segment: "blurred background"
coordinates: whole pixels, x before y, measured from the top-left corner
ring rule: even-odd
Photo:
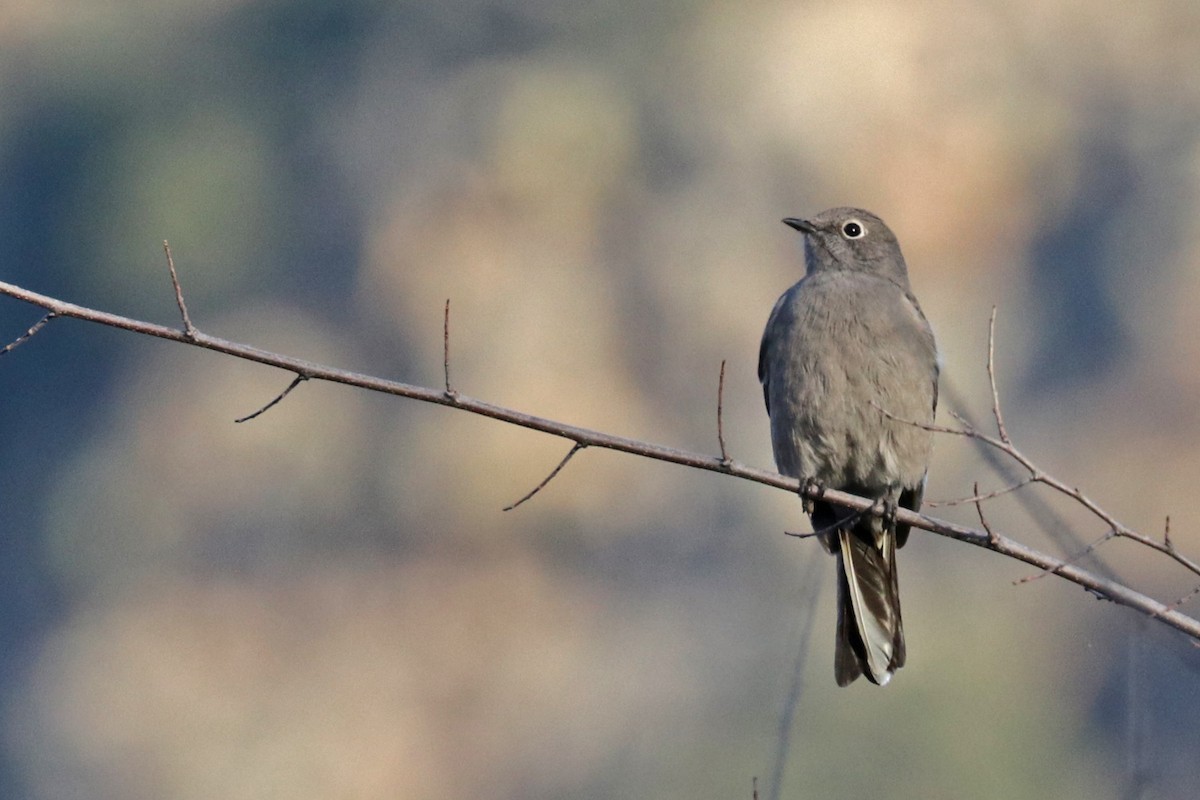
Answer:
[[[339,2],[264,0],[4,0],[0,15],[0,279],[96,308],[178,325],[161,242],[170,239],[195,324],[210,333],[327,364],[438,387],[443,301],[452,298],[452,379],[464,394],[608,432],[714,454],[718,365],[728,359],[724,428],[732,456],[757,467],[773,463],[755,368],[759,336],[774,299],[802,274],[799,237],[778,220],[848,203],[877,211],[898,234],[944,355],[944,403],[988,422],[987,317],[997,305],[996,366],[1009,429],[1028,455],[1136,528],[1158,536],[1169,514],[1176,545],[1198,557],[1200,409],[1200,7],[1193,2],[768,0]],[[288,373],[77,321],[57,321],[0,363],[0,796],[15,798],[749,798],[753,775],[766,797],[793,672],[801,683],[781,797],[1192,797],[1200,777],[1200,649],[1055,577],[1013,586],[1030,568],[921,531],[900,554],[909,664],[887,689],[833,683],[834,565],[813,542],[782,535],[808,528],[795,498],[754,484],[589,449],[529,504],[503,514],[565,455],[570,443],[453,411],[330,385],[305,384],[261,419],[233,424],[288,385]],[[1070,503],[1036,490],[988,504],[991,523],[1030,545],[1063,554],[1105,532]],[[968,441],[939,437],[928,497],[950,499],[1006,482]],[[1197,580],[1144,549],[1113,542],[1098,565],[1166,601],[1188,593]],[[0,298],[0,340],[13,340],[40,317],[38,309]],[[972,507],[932,512],[974,525]],[[815,629],[798,662],[805,618]]]

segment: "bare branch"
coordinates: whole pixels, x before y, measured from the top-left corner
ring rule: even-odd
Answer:
[[[54,311],[50,311],[31,327],[23,334],[0,350],[0,356],[5,355],[31,338],[39,332],[45,325],[58,316]]]
[[[168,241],[164,239],[163,246],[167,261],[177,304],[183,322],[185,335],[193,339],[196,329],[192,322],[186,305]]]
[[[648,458],[730,475],[795,494],[801,491],[801,480],[711,456],[623,437],[536,416],[460,395],[448,396],[445,391],[398,382],[305,361],[195,331],[191,336],[180,330],[77,305],[0,281],[0,293],[46,309],[55,316],[70,317],[202,348],[293,372],[309,379],[327,381],[450,407],[574,441],[576,445],[601,447]],[[1047,555],[1003,535],[934,518],[902,508],[896,511],[897,522],[962,541],[1055,573],[1100,597],[1136,610],[1200,641],[1200,621],[1128,586]],[[828,488],[821,499],[859,512],[883,514],[876,501]],[[1058,488],[1064,485],[1038,472],[1017,450],[993,438],[947,427],[946,432],[974,436],[1007,452],[1037,475],[1037,481]],[[1109,516],[1089,500],[1092,512],[1105,520]],[[1153,548],[1168,553],[1165,543],[1154,541]],[[1191,563],[1180,554],[1169,553],[1176,561]],[[1121,536],[1130,530],[1113,525]]]
[[[962,427],[958,428],[927,424],[899,417],[876,405],[881,412],[891,419],[931,431],[968,437],[993,447],[1010,457],[1029,472],[1027,483],[1039,483],[1049,487],[1080,504],[1105,524],[1114,536],[1126,538],[1166,555],[1192,573],[1200,577],[1200,563],[1179,552],[1169,540],[1169,524],[1162,542],[1138,532],[1121,523],[1078,488],[1066,484],[1045,472],[1015,446],[1009,438],[1003,422],[994,375],[993,357],[995,309],[993,308],[989,329],[989,347],[988,370],[993,397],[993,412],[997,423],[1000,439],[982,433],[961,416],[951,412]],[[1094,544],[1085,553],[1094,549]]]
[[[575,454],[586,447],[587,445],[581,442],[576,442],[572,448],[553,470],[549,474],[549,475],[529,492],[517,501],[502,509],[504,511],[510,511],[521,505],[530,499],[539,492],[552,480],[553,480]]]
[[[1118,536],[1132,540],[1146,547],[1166,555],[1189,571],[1196,575],[1200,575],[1200,564],[1177,551],[1173,545],[1167,541],[1160,542],[1150,537],[1133,530],[1118,521],[1077,488],[1069,486],[1055,478],[1039,471],[1037,481],[1052,488],[1073,499],[1106,524]]]
[[[724,389],[726,361],[723,359],[720,367],[718,393],[717,416],[717,427],[718,441],[722,462],[728,464],[731,460],[728,455],[724,437],[723,424],[723,393]]]
[[[236,419],[234,423],[243,423],[253,419],[261,415],[280,402],[294,389],[301,383],[309,378],[304,374],[298,373],[293,381],[277,396],[265,405],[256,411],[246,416]]]

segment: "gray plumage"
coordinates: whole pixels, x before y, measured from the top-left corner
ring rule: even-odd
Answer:
[[[895,236],[877,216],[859,209],[836,207],[808,220],[787,219],[783,222],[805,234],[806,275],[779,298],[767,322],[760,349],[758,371],[769,416],[775,461],[780,472],[813,484],[884,501],[891,508],[920,509],[933,434],[908,422],[933,423],[937,400],[938,364],[934,335],[910,287],[906,266]],[[826,549],[838,557],[839,586],[835,678],[843,687],[864,673],[873,683],[885,684],[906,661],[895,557],[907,538],[909,528],[870,514],[864,515],[819,500],[806,507]]]

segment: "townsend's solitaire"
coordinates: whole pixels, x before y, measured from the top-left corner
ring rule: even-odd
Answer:
[[[822,543],[838,560],[838,615],[835,666],[836,682],[843,687],[862,675],[882,686],[906,662],[895,556],[908,537],[908,526],[894,523],[896,506],[917,511],[921,505],[933,434],[913,423],[932,424],[937,401],[939,368],[933,332],[910,288],[905,261],[893,232],[875,215],[856,208],[834,208],[807,220],[789,218],[782,221],[805,235],[806,276],[784,293],[773,308],[761,342],[758,371],[770,420],[774,455],[779,472],[802,479],[802,488],[833,488],[883,502],[884,517],[856,512],[818,500],[804,503]]]

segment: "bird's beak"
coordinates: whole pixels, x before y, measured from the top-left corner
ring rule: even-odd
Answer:
[[[796,218],[784,218],[783,223],[796,230],[806,234],[816,233],[816,229],[809,221]]]

